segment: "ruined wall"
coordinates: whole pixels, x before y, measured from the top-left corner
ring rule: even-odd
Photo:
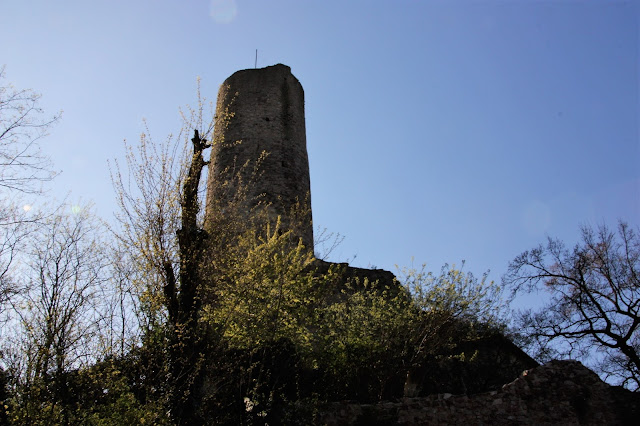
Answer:
[[[596,374],[577,361],[553,361],[548,364],[525,371],[517,380],[503,386],[500,390],[471,395],[438,394],[422,398],[406,398],[398,402],[385,402],[371,405],[344,403],[334,403],[326,407],[316,423],[326,425],[353,425],[357,424],[380,425],[575,425],[636,425],[640,416],[640,395],[602,382]]]
[[[306,141],[303,88],[298,80],[292,75],[290,67],[279,64],[265,68],[241,70],[229,77],[220,88],[217,101],[218,115],[226,109],[234,115],[226,128],[218,124],[214,131],[214,140],[219,141],[223,139],[224,143],[215,143],[212,149],[207,188],[207,218],[217,214],[216,201],[223,205],[234,193],[235,187],[223,186],[224,182],[234,181],[237,176],[246,187],[248,202],[244,209],[248,211],[259,202],[270,203],[270,214],[271,218],[282,215],[284,227],[289,228],[289,214],[292,207],[299,201],[309,210],[302,225],[294,230],[295,235],[301,238],[306,247],[313,248],[313,232],[311,214],[309,168]],[[264,151],[267,155],[256,169],[256,162]]]

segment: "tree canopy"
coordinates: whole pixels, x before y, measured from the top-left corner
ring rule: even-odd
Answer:
[[[564,243],[556,239],[549,238],[546,244],[524,252],[512,261],[503,282],[516,294],[520,293],[541,292],[550,295],[543,307],[536,311],[530,310],[522,312],[517,324],[523,343],[541,360],[558,357],[579,358],[598,369],[601,373],[627,387],[638,390],[640,383],[640,237],[638,231],[621,221],[614,232],[605,225],[594,228],[587,226],[582,228],[581,241],[572,248],[567,248]]]

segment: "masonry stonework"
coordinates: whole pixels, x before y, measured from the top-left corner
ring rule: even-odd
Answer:
[[[225,142],[213,145],[207,187],[207,216],[217,214],[212,203],[222,202],[233,193],[221,184],[239,178],[247,190],[247,211],[259,203],[268,203],[271,218],[281,216],[284,228],[289,228],[290,211],[299,202],[308,213],[303,224],[299,224],[292,230],[308,249],[313,247],[313,230],[311,216],[309,166],[307,154],[303,87],[292,74],[290,67],[280,64],[264,68],[241,70],[228,77],[220,88],[217,100],[218,115],[226,110],[233,114],[227,126],[215,126],[213,140]]]
[[[499,390],[470,395],[439,394],[421,398],[405,398],[400,401],[374,404],[357,404],[346,402],[328,404],[315,423],[325,425],[532,425],[637,425],[640,414],[640,395],[618,387],[613,387],[601,381],[595,373],[576,361],[553,361],[547,364],[525,371],[513,382],[506,384]]]

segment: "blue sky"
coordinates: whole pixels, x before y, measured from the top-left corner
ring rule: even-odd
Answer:
[[[201,76],[203,94],[214,100],[220,83],[236,70],[253,67],[257,48],[259,67],[280,63],[288,64],[305,89],[307,134],[315,224],[347,237],[332,258],[361,266],[375,266],[394,271],[396,265],[426,262],[432,271],[444,264],[467,260],[467,269],[479,274],[490,268],[492,279],[499,280],[512,257],[554,235],[571,244],[577,242],[580,224],[616,223],[618,218],[640,225],[639,50],[639,2],[625,1],[377,1],[225,0],[47,1],[3,0],[0,10],[0,64],[6,64],[6,77],[18,87],[31,87],[43,94],[42,104],[49,113],[64,109],[63,118],[42,144],[62,173],[53,184],[52,196],[94,201],[99,215],[110,220],[115,208],[106,160],[124,157],[123,139],[136,142],[145,117],[156,140],[179,129],[178,107],[195,102],[196,77]]]

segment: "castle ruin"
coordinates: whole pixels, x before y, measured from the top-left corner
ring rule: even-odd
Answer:
[[[206,217],[211,220],[218,210],[213,206],[217,202],[230,202],[229,198],[235,196],[237,187],[228,187],[229,182],[238,181],[245,186],[247,202],[245,207],[248,211],[260,203],[268,206],[269,216],[273,219],[279,216],[285,229],[291,229],[295,237],[300,238],[305,247],[313,249],[313,231],[311,211],[309,165],[307,154],[303,87],[292,74],[289,66],[280,64],[263,68],[237,71],[223,82],[219,90],[216,108],[219,114],[229,111],[232,115],[226,125],[215,125],[214,140],[223,141],[212,147],[207,186]],[[301,224],[299,219],[292,228],[291,210],[296,208],[306,211]]]
[[[451,349],[452,363],[436,363],[406,379],[404,399],[373,404],[338,402],[326,405],[320,413],[319,424],[537,424],[633,424],[640,410],[640,403],[636,394],[605,384],[592,372],[576,362],[555,362],[541,366],[501,334],[473,341],[461,342]],[[303,88],[288,66],[280,64],[269,67],[238,71],[225,80],[218,93],[217,108],[218,113],[231,112],[232,116],[226,126],[216,124],[214,140],[225,142],[213,145],[209,167],[205,220],[212,221],[217,214],[224,214],[226,203],[232,203],[238,185],[243,185],[246,192],[246,215],[257,205],[266,205],[271,219],[280,216],[283,229],[289,229],[308,248],[313,248],[309,168],[306,141]],[[343,264],[343,279],[355,282],[378,282],[389,288],[400,288],[393,274],[387,271],[356,268]],[[299,205],[309,213],[302,222],[291,217],[289,213]],[[455,358],[466,353],[474,354],[475,360],[466,367]],[[328,270],[330,262],[316,261],[319,273]],[[414,390],[408,394],[407,385]],[[448,393],[442,393],[444,385]]]

